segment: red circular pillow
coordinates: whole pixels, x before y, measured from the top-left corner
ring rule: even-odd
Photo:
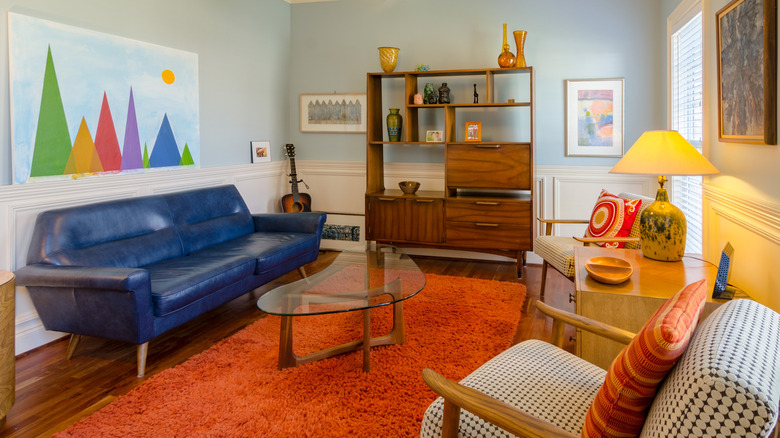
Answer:
[[[592,212],[589,224],[584,237],[598,238],[621,237],[628,237],[641,205],[642,200],[627,199],[611,194],[605,190],[602,190]],[[604,242],[597,245],[613,248],[622,248],[626,244],[622,242]]]

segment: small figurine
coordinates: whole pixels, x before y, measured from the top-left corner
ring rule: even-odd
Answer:
[[[449,104],[450,102],[450,90],[447,86],[447,83],[443,83],[441,87],[439,89],[439,103],[445,104]]]
[[[415,71],[427,71],[430,69],[429,65],[419,64],[415,66]]]
[[[433,83],[426,83],[424,89],[424,104],[434,104],[438,103],[438,96],[435,91]]]
[[[423,98],[422,94],[418,93],[415,93],[413,97],[413,102],[415,105],[419,105],[423,104]]]
[[[474,84],[474,99],[473,103],[476,104],[478,103],[478,95],[477,90],[476,88],[477,84]]]

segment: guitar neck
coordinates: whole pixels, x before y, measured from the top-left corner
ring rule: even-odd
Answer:
[[[294,202],[299,203],[299,195],[297,175],[294,157],[290,157],[290,161],[291,173],[290,175],[291,179],[291,190],[293,197]]]

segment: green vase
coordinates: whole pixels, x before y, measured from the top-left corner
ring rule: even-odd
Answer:
[[[402,125],[403,122],[402,117],[399,113],[399,109],[393,109],[389,109],[390,113],[387,115],[386,122],[389,141],[400,141],[401,137]]]
[[[687,226],[685,216],[681,210],[669,202],[667,190],[659,187],[656,197],[656,201],[645,208],[640,218],[640,227],[641,249],[644,256],[654,260],[665,261],[678,261],[682,259],[685,250]]]

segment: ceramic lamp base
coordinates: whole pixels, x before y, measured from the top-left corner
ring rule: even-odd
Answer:
[[[646,208],[640,218],[640,229],[641,249],[644,256],[653,260],[666,261],[679,261],[684,256],[686,241],[687,226],[685,217],[682,211],[668,201],[668,195],[665,188],[659,188],[655,201]]]

